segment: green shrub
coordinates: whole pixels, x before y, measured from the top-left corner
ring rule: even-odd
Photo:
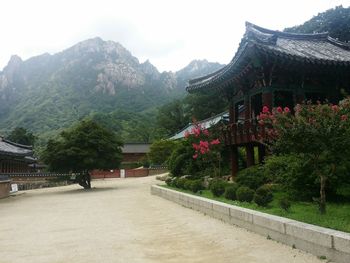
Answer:
[[[271,190],[269,186],[265,185],[263,185],[257,189],[254,195],[254,201],[257,205],[265,207],[273,200],[273,195]]]
[[[251,188],[244,186],[242,186],[237,189],[236,194],[237,200],[243,202],[251,202],[253,200],[254,194],[254,190],[250,189]]]
[[[269,181],[267,177],[265,176],[263,167],[256,165],[258,166],[253,166],[245,169],[239,172],[237,176],[236,182],[241,186],[245,186],[250,188],[252,189],[256,189],[265,184]]]
[[[227,183],[224,180],[220,179],[213,179],[210,184],[209,188],[213,195],[217,197],[221,196],[225,192],[225,188]]]
[[[224,197],[229,200],[236,200],[236,192],[238,188],[238,185],[236,184],[229,184],[226,188],[224,193]]]
[[[184,188],[186,190],[191,190],[192,184],[193,181],[188,179],[185,179]]]
[[[150,150],[148,154],[147,155],[149,159],[149,161],[153,164],[160,164],[158,165],[164,164],[167,162],[172,153],[175,149],[178,143],[176,141],[172,140],[159,140],[154,142],[153,142],[151,146],[150,145]]]
[[[283,210],[288,211],[289,211],[290,207],[291,207],[291,203],[287,197],[284,197],[279,200],[279,205]]]
[[[174,186],[174,182],[173,178],[169,177],[165,180],[165,183],[169,186]]]
[[[317,182],[317,178],[314,174],[311,167],[310,163],[306,162],[304,158],[290,154],[292,155],[285,155],[271,156],[265,160],[264,171],[265,173],[270,175],[274,183],[280,184],[284,191],[288,193],[288,195],[294,199],[299,200],[312,200],[312,197],[319,196],[319,186]]]
[[[195,193],[196,193],[201,190],[204,189],[203,185],[202,180],[198,179],[199,180],[193,180],[191,181],[190,190]]]
[[[176,184],[175,186],[180,189],[185,189],[185,185],[187,180],[186,178],[179,178],[176,180]]]

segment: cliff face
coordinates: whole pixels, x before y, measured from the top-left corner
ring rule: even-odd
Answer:
[[[159,72],[155,66],[149,61],[142,63],[120,44],[112,41],[104,41],[99,38],[93,38],[79,43],[61,52],[51,55],[46,53],[23,61],[19,56],[12,56],[8,64],[0,74],[0,129],[8,130],[20,126],[26,127],[36,132],[55,130],[68,126],[73,122],[93,112],[102,112],[106,113],[120,109],[132,112],[140,112],[165,103],[185,93],[185,87],[188,79],[207,74],[218,69],[223,65],[196,60],[183,69],[177,72]]]

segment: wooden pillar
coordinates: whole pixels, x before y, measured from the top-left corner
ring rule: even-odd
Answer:
[[[263,163],[266,153],[266,150],[264,145],[260,144],[258,146],[258,159],[260,160],[258,160],[260,164]]]
[[[230,146],[231,162],[231,175],[233,181],[237,175],[238,171],[238,147],[236,145],[232,145]]]
[[[246,155],[247,163],[247,167],[253,166],[255,164],[254,159],[254,149],[253,145],[249,144],[245,146],[246,150]]]
[[[265,106],[266,106],[271,110],[273,106],[273,92],[271,91],[263,93],[262,94],[262,105]]]
[[[235,123],[235,104],[232,102],[231,101],[229,108],[229,122],[231,123]]]
[[[250,97],[247,95],[246,97],[245,95],[244,102],[245,118],[245,120],[249,120],[251,117],[250,101]]]

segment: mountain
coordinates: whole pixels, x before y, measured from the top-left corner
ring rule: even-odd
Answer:
[[[343,41],[350,41],[350,7],[346,8],[340,6],[328,10],[322,13],[320,13],[301,25],[285,29],[286,32],[299,33],[316,33],[329,32],[330,36],[336,39]]]
[[[211,63],[205,60],[195,60],[183,69],[177,72],[159,72],[155,66],[148,60],[142,63],[120,44],[112,41],[105,41],[100,38],[93,38],[79,43],[61,52],[51,55],[47,53],[23,61],[19,56],[12,56],[8,64],[0,74],[0,131],[5,134],[16,127],[24,127],[37,134],[53,134],[80,119],[99,113],[107,114],[117,112],[129,116],[137,115],[142,119],[143,114],[149,115],[156,107],[168,102],[185,94],[185,86],[188,79],[207,74],[223,66],[217,63]],[[124,138],[128,140],[133,138]]]

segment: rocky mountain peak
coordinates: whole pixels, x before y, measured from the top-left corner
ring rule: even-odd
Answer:
[[[23,60],[17,55],[12,55],[6,67],[4,68],[4,72],[7,71],[5,72],[10,72],[15,70],[19,68],[18,67],[22,64]]]

